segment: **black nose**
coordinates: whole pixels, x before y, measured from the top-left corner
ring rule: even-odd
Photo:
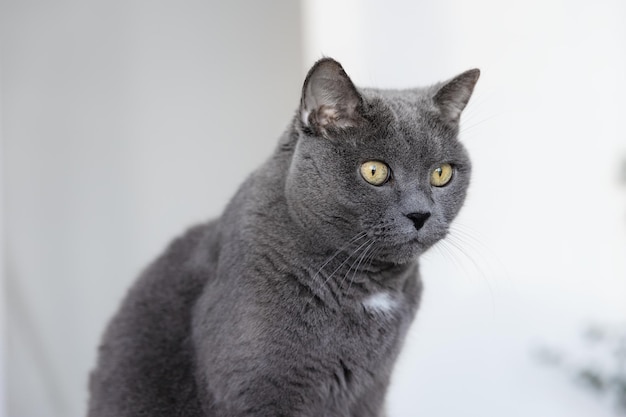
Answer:
[[[431,213],[429,212],[413,212],[415,213],[410,213],[406,215],[409,219],[413,221],[414,225],[417,230],[421,229],[428,218],[430,217]]]

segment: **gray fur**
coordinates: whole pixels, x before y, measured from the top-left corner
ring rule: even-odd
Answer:
[[[419,304],[422,284],[418,274],[418,256],[446,235],[449,225],[463,204],[470,175],[470,163],[464,148],[457,140],[458,120],[479,75],[474,69],[450,81],[424,89],[396,90],[356,89],[339,64],[328,57],[316,63],[305,80],[300,110],[278,144],[273,156],[246,180],[218,220],[194,227],[174,242],[138,279],[105,332],[96,369],[91,375],[89,417],[160,416],[374,417],[383,415],[384,398],[394,362]],[[392,178],[382,186],[372,186],[359,175],[360,164],[369,160],[385,161],[391,168]],[[453,164],[455,172],[450,184],[439,188],[429,185],[430,172],[441,162]],[[382,293],[394,302],[390,308],[373,308],[367,304],[373,295]],[[418,231],[406,214],[427,211],[432,215]]]

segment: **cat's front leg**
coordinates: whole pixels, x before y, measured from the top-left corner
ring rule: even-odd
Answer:
[[[304,328],[289,325],[288,315],[278,313],[281,305],[275,304],[271,316],[252,299],[245,300],[219,295],[218,291],[209,289],[198,302],[195,310],[193,334],[196,360],[196,378],[200,396],[208,416],[230,417],[324,417],[316,411],[322,409],[324,394],[315,379],[316,365],[311,349],[313,342],[309,340],[312,336]]]
[[[261,380],[255,379],[249,381],[249,385],[242,385],[240,390],[232,398],[222,398],[222,401],[214,403],[215,416],[234,417],[316,417],[308,411],[309,407],[300,393],[293,392],[293,390],[283,389],[276,384],[276,382],[269,379]]]
[[[366,417],[375,414],[354,414],[349,412],[347,402],[344,407],[330,401],[330,386],[319,362],[311,363],[302,351],[281,349],[269,344],[261,343],[258,349],[248,347],[245,355],[240,355],[236,352],[229,352],[230,357],[219,364],[206,368],[208,377],[204,384],[207,394],[200,397],[211,399],[211,416],[232,417]],[[222,360],[223,355],[216,355],[217,360]]]
[[[351,417],[386,417],[387,415],[384,409],[384,403],[388,382],[380,380],[376,382],[373,387],[367,390],[365,394],[361,395],[359,399],[353,405],[350,410]]]

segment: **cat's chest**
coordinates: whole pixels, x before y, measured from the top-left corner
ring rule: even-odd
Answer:
[[[346,314],[355,316],[357,320],[361,320],[365,325],[372,326],[379,324],[388,327],[391,325],[401,326],[405,320],[409,320],[413,315],[418,299],[416,292],[413,287],[415,286],[414,280],[406,277],[399,277],[396,282],[390,281],[385,284],[369,279],[365,277],[364,281],[369,281],[371,285],[364,285],[360,287],[361,292],[355,294],[347,299],[344,299],[344,310]]]
[[[332,320],[339,324],[339,328],[335,328],[335,333],[341,335],[336,341],[338,350],[345,352],[348,356],[355,355],[369,360],[371,365],[375,365],[396,352],[400,343],[405,336],[415,314],[419,300],[420,287],[418,279],[407,279],[402,286],[380,285],[363,292],[344,304],[339,315]]]
[[[379,291],[370,295],[366,295],[358,302],[359,306],[363,308],[364,313],[376,316],[385,317],[393,316],[399,313],[403,306],[403,298],[401,295],[388,291]]]
[[[342,336],[336,339],[338,351],[345,350],[350,351],[358,347],[370,353],[374,356],[385,356],[389,350],[393,350],[398,342],[404,335],[412,317],[410,306],[403,293],[395,293],[391,291],[382,290],[370,294],[366,294],[354,300],[343,308],[334,319],[338,326],[338,333]]]
[[[336,295],[333,299],[338,301],[335,307],[325,310],[329,315],[327,323],[335,323],[337,327],[331,325],[326,329],[341,336],[336,343],[352,343],[370,348],[376,351],[387,346],[391,348],[399,339],[403,337],[414,316],[419,300],[419,288],[416,270],[412,270],[400,275],[388,277],[377,277],[364,276],[357,286],[356,280],[351,292]]]
[[[343,401],[347,398],[360,397],[372,387],[376,386],[389,374],[391,366],[399,351],[400,346],[412,319],[411,308],[403,294],[382,290],[361,297],[345,308],[337,315],[329,318],[328,323],[335,322],[321,331],[325,334],[321,340],[330,341],[325,344],[325,365],[329,375],[339,375],[339,384],[332,378],[327,379],[333,399],[328,401]]]

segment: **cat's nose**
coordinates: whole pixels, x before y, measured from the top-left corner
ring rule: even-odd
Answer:
[[[406,215],[410,220],[412,220],[416,229],[417,230],[421,229],[428,218],[430,217],[431,213],[429,212],[413,212],[415,213],[410,213]]]

